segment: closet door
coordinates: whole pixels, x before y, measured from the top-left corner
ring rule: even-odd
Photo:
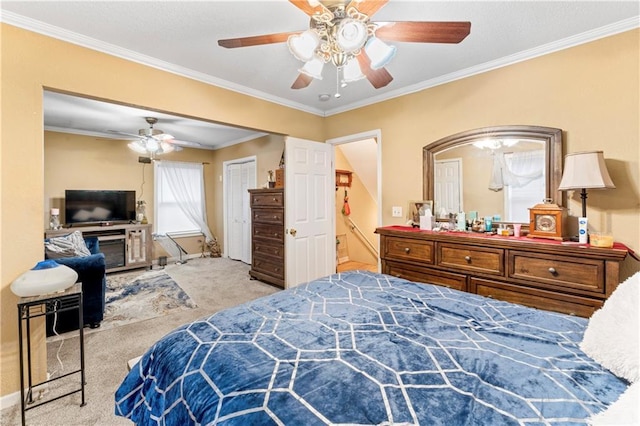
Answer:
[[[227,218],[228,248],[227,253],[229,258],[251,264],[251,222],[250,201],[248,189],[253,189],[255,186],[256,172],[255,161],[249,161],[249,162],[230,164],[227,169]]]
[[[244,216],[243,207],[242,180],[242,164],[230,164],[227,170],[227,181],[229,190],[227,193],[227,216],[228,246],[227,253],[229,258],[236,260],[243,260],[243,224]]]

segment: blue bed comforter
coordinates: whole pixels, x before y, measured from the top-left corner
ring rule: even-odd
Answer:
[[[327,277],[213,315],[178,328],[153,345],[123,381],[115,395],[116,413],[140,424],[186,425],[191,424],[251,425],[268,424],[306,425],[325,424],[420,424],[424,425],[583,424],[592,414],[603,410],[625,390],[628,384],[608,372],[578,349],[587,319],[537,310],[437,286],[420,284],[384,275],[365,272],[348,272]]]

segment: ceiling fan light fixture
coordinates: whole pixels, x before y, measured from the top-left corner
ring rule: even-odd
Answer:
[[[147,154],[148,152],[145,147],[141,141],[132,141],[134,142],[130,142],[127,146],[132,150],[140,154]]]
[[[298,35],[292,35],[287,39],[287,44],[290,51],[295,58],[303,62],[309,62],[313,57],[316,49],[320,43],[320,37],[316,31],[309,29]]]
[[[160,146],[162,150],[162,153],[169,153],[174,151],[175,150],[175,146],[169,143],[165,142],[160,142]]]
[[[335,32],[335,39],[337,44],[343,52],[350,53],[362,48],[367,40],[368,34],[367,26],[364,22],[350,18],[345,18],[337,25]]]
[[[354,82],[365,78],[365,76],[362,72],[358,60],[354,57],[347,61],[347,62],[343,68],[343,80],[347,83]]]
[[[388,64],[395,55],[397,47],[388,45],[376,37],[371,37],[367,42],[365,46],[365,51],[371,62],[370,69],[376,70],[382,68]]]
[[[161,149],[160,143],[156,139],[152,137],[148,137],[145,144],[147,151],[151,153],[157,153],[162,150]]]
[[[300,72],[316,79],[322,80],[322,72],[324,65],[324,61],[315,55],[311,60],[307,61],[303,67],[298,70]]]

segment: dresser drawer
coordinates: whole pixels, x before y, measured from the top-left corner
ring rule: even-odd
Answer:
[[[284,213],[283,209],[259,209],[257,208],[252,210],[252,223],[266,223],[284,225]]]
[[[255,223],[252,226],[252,234],[255,239],[261,238],[274,241],[283,242],[284,240],[284,230],[283,226]]]
[[[284,259],[284,245],[281,243],[260,238],[258,238],[253,240],[252,245],[252,256],[261,255],[271,256],[275,258]]]
[[[504,251],[503,249],[468,246],[460,244],[437,243],[437,265],[439,266],[472,272],[504,276]]]
[[[426,268],[422,268],[411,265],[406,265],[401,263],[389,261],[385,261],[383,264],[382,272],[395,277],[401,278],[420,283],[435,284],[462,291],[467,291],[466,279],[466,275],[455,274]]]
[[[470,278],[470,292],[474,292],[483,296],[536,308],[546,310],[584,317],[590,317],[595,311],[601,307],[602,301],[559,293],[546,290],[523,287],[506,283],[499,283],[491,281],[474,278]]]
[[[509,255],[509,277],[518,280],[524,280],[548,287],[560,287],[577,291],[601,295],[605,294],[605,264],[602,260],[563,256],[557,256],[534,253],[511,251]]]
[[[266,192],[251,192],[250,202],[251,208],[260,207],[284,207],[284,195],[282,191]]]
[[[414,261],[427,264],[433,264],[434,260],[434,242],[403,238],[388,237],[384,239],[384,245],[383,249],[385,258],[392,259],[410,261]]]
[[[252,270],[257,272],[266,274],[274,277],[280,279],[284,279],[284,263],[281,259],[277,260],[271,257],[255,253],[252,259]]]

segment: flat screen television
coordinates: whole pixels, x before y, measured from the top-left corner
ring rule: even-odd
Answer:
[[[136,213],[135,191],[131,190],[65,190],[65,220],[66,224],[71,226],[79,224],[97,224],[107,222],[116,222],[120,223],[134,221]]]

